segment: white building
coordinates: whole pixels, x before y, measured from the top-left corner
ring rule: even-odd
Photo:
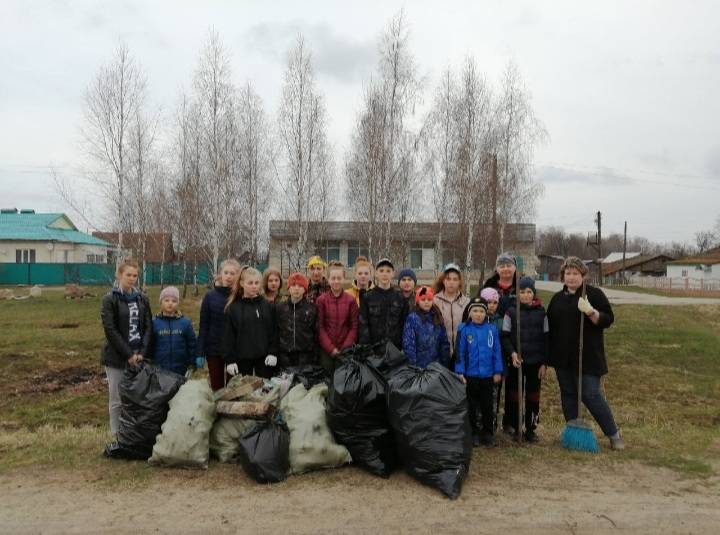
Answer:
[[[716,248],[702,254],[689,257],[667,263],[667,277],[673,279],[678,278],[704,280],[713,280],[720,281],[720,248]]]

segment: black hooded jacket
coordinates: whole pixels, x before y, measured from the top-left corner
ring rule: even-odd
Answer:
[[[226,312],[225,332],[223,342],[223,356],[226,363],[236,363],[242,360],[255,360],[263,358],[270,354],[277,354],[277,348],[275,328],[276,323],[274,306],[267,302],[264,297],[258,296],[254,298],[241,298],[232,303]]]

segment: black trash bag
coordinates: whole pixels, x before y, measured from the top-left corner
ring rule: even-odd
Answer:
[[[377,369],[387,381],[402,366],[407,364],[407,359],[403,351],[395,346],[392,342],[379,342],[371,346],[358,346],[362,348],[369,347],[372,353],[368,359],[368,363]]]
[[[106,445],[102,455],[108,458],[120,459],[137,460],[146,460],[148,457],[144,449],[140,450],[130,447],[124,446],[115,441]]]
[[[259,483],[272,483],[284,481],[287,477],[290,466],[289,459],[289,452],[290,436],[287,426],[283,423],[278,423],[270,421],[262,421],[244,433],[240,440],[239,459],[246,473]]]
[[[293,374],[293,381],[292,386],[299,384],[301,384],[308,390],[317,384],[323,383],[330,384],[330,377],[326,369],[320,365],[308,364],[304,365],[287,367],[284,371],[287,373]]]
[[[342,352],[329,391],[327,407],[328,424],[338,443],[345,446],[350,453],[354,463],[375,475],[388,478],[398,464],[393,435],[387,413],[387,383],[384,377],[368,360],[376,355],[371,346],[356,346]]]
[[[169,409],[169,402],[185,381],[184,377],[171,371],[165,370],[144,361],[138,366],[127,367],[120,383],[120,393],[122,405],[120,417],[120,425],[117,436],[117,448],[112,443],[105,448],[105,455],[112,458],[147,459],[151,456],[156,437],[161,433],[161,427],[165,420]]]
[[[425,370],[410,366],[401,367],[389,381],[389,393],[388,402],[390,422],[395,432],[396,443],[407,472],[421,482],[438,489],[451,499],[457,498],[469,469],[472,452],[472,442],[465,386],[459,377],[440,364],[433,362]]]

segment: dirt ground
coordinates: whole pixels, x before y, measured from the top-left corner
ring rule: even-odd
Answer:
[[[111,475],[26,472],[0,476],[0,532],[17,534],[34,533],[395,533],[471,533],[528,530],[533,533],[715,533],[720,523],[718,481],[682,479],[669,470],[631,463],[616,463],[607,470],[578,466],[569,475],[540,466],[520,474],[492,474],[492,468],[471,474],[459,499],[453,502],[399,472],[386,481],[350,468],[293,477],[273,487],[253,484],[236,465],[214,466],[209,472],[166,470],[145,487],[115,488],[98,481]]]

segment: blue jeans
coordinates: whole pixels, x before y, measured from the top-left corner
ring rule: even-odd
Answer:
[[[618,431],[611,409],[600,388],[601,376],[583,374],[582,379],[582,401],[606,436],[614,436]],[[562,409],[566,422],[578,418],[577,393],[577,372],[566,368],[555,368],[560,388]]]

